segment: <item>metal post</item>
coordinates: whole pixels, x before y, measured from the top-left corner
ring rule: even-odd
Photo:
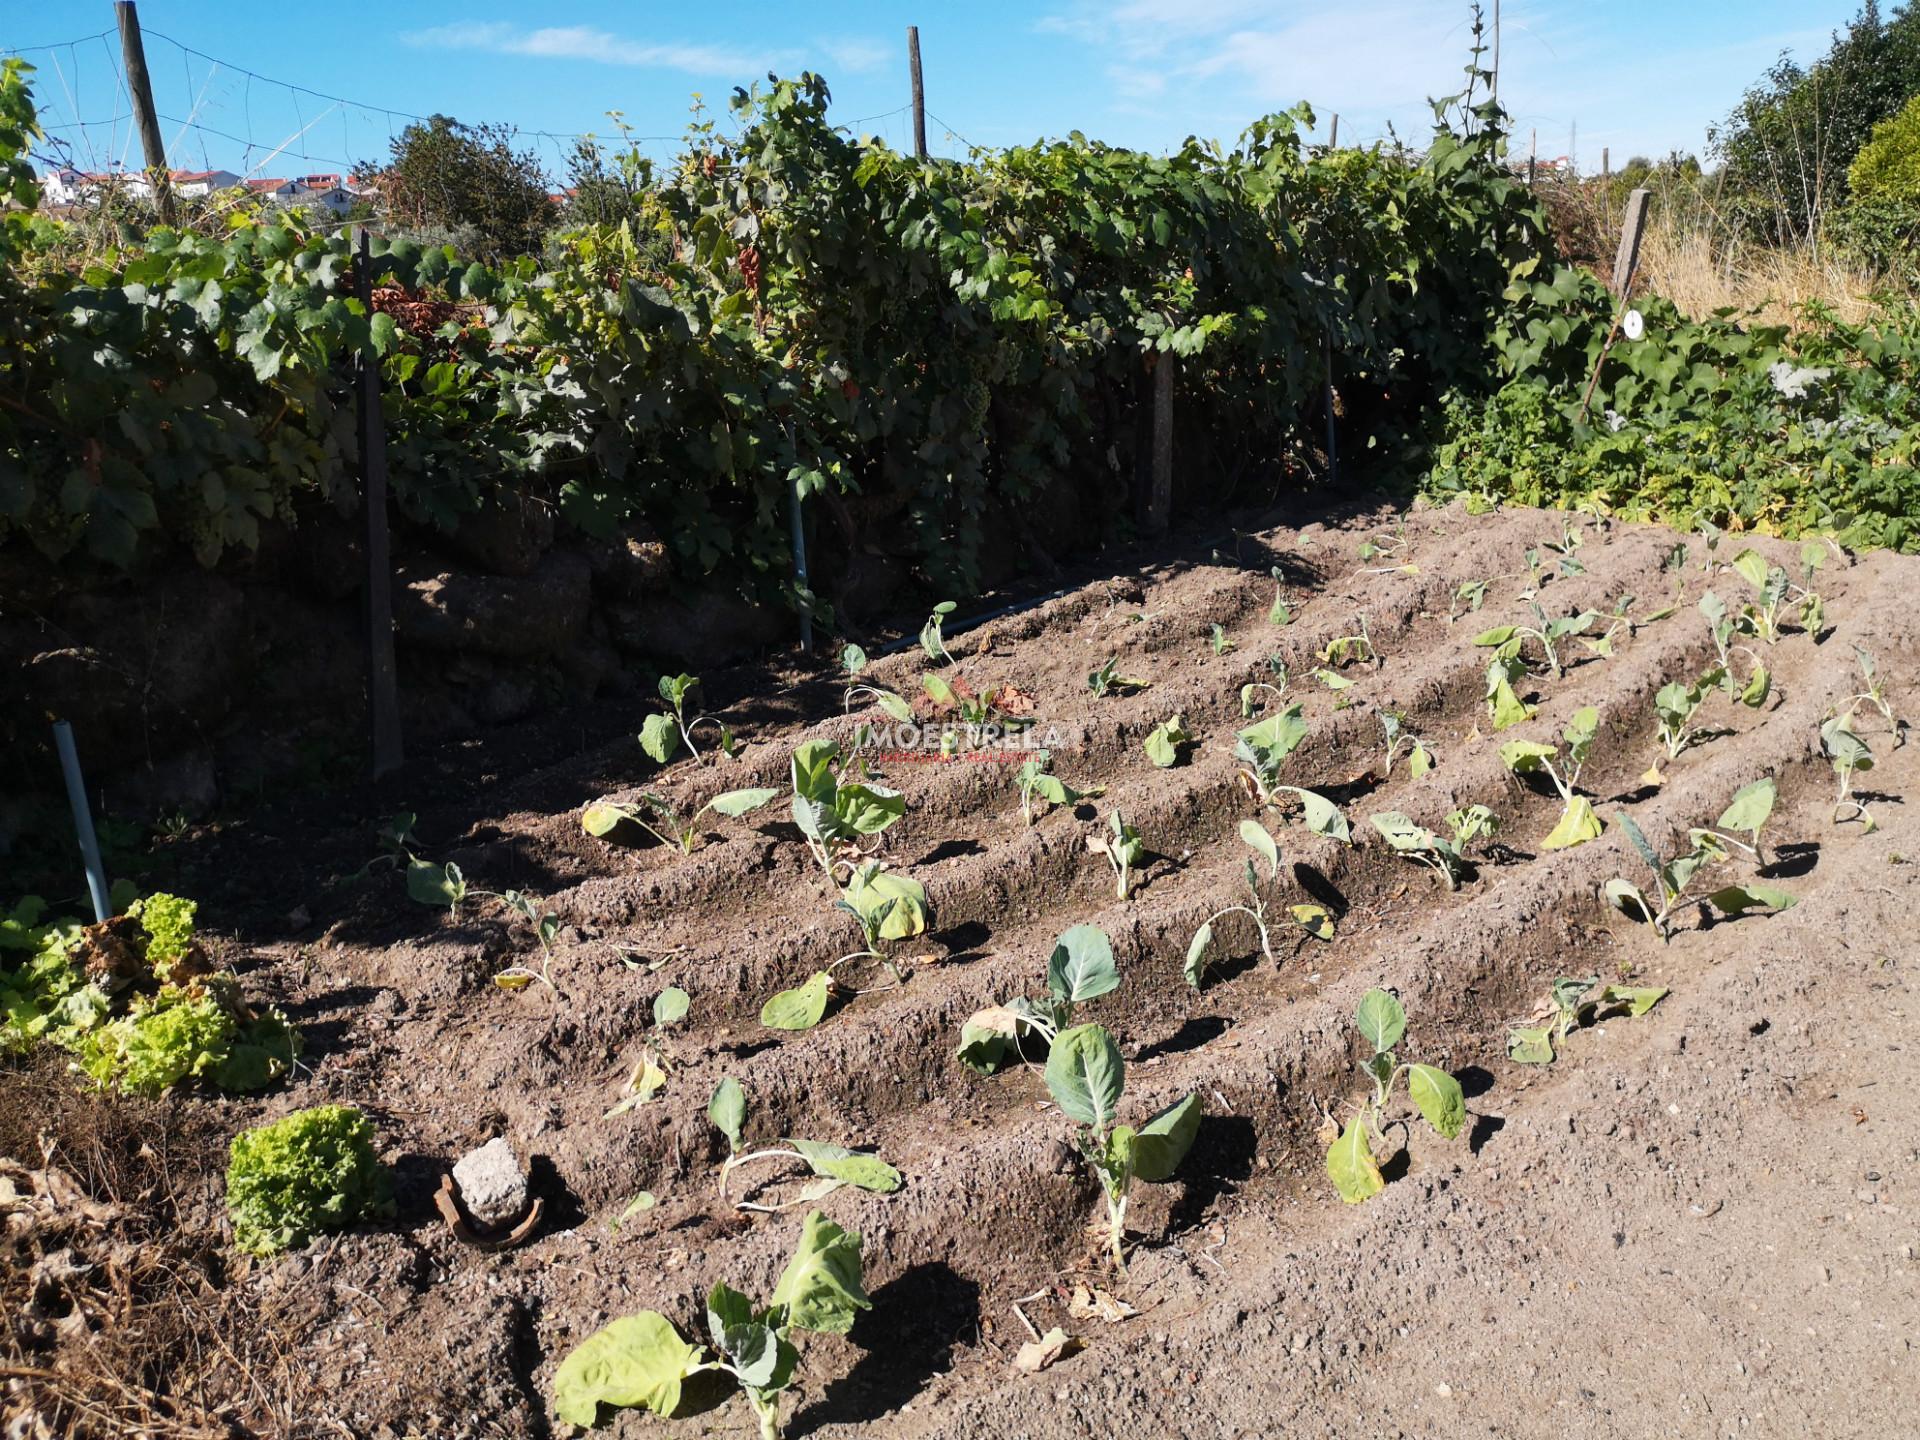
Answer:
[[[71,725],[66,720],[60,720],[53,723],[54,737],[77,834],[96,922],[105,922],[111,915],[108,885],[91,816]]]
[[[388,477],[379,360],[364,355],[360,358],[357,390],[360,452],[366,525],[367,577],[368,696],[372,778],[377,779],[399,768],[403,759],[392,612],[392,574],[388,517]],[[362,304],[371,313],[372,267],[368,233],[364,227],[355,227],[355,289]]]
[[[1339,116],[1337,112],[1332,115],[1328,147],[1330,151],[1338,148]]]
[[[135,0],[116,0],[115,11],[122,43],[125,81],[141,140],[146,167],[150,175],[162,223],[175,224],[175,208],[166,153],[154,105]]]
[[[1338,486],[1338,455],[1334,388],[1332,384],[1333,360],[1330,328],[1323,331],[1325,377],[1325,396],[1328,465],[1329,469],[1329,484]]]
[[[1145,523],[1145,530],[1151,534],[1164,533],[1170,521],[1173,447],[1173,390],[1175,359],[1171,352],[1161,352],[1155,358],[1154,373],[1151,481]]]
[[[924,161],[928,156],[926,136],[926,118],[918,26],[908,26],[907,33],[910,69],[912,107],[916,157]]]

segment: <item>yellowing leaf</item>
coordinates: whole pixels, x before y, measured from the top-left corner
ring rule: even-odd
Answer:
[[[1357,1116],[1328,1149],[1326,1160],[1327,1171],[1343,1201],[1350,1204],[1360,1203],[1384,1190],[1384,1180],[1372,1153],[1363,1120]]]
[[[1569,848],[1600,837],[1604,828],[1589,799],[1582,796],[1576,796],[1568,802],[1558,823],[1542,844],[1543,849]]]

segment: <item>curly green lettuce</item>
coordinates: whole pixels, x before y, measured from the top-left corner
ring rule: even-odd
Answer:
[[[361,1112],[349,1106],[324,1105],[293,1113],[279,1121],[240,1133],[231,1143],[227,1200],[236,1246],[261,1258],[306,1244],[317,1233],[344,1229],[360,1220],[393,1214],[391,1175],[373,1153],[374,1128]]]

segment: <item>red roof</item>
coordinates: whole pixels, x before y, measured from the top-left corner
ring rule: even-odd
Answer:
[[[257,191],[272,191],[282,188],[288,183],[286,179],[282,177],[274,178],[252,178],[245,181],[247,188]]]

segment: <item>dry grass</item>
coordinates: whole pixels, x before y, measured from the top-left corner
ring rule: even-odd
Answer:
[[[1799,326],[1808,303],[1820,302],[1845,322],[1860,322],[1876,311],[1876,296],[1905,294],[1907,304],[1920,306],[1920,299],[1883,274],[1855,266],[1804,243],[1785,247],[1757,243],[1739,231],[1716,204],[1712,177],[1657,175],[1647,181],[1654,194],[1634,288],[1667,299],[1688,316],[1699,320],[1724,307],[1757,314],[1762,322]],[[1563,256],[1610,276],[1623,208],[1594,181],[1558,185],[1542,191]]]
[[[210,1177],[223,1161],[223,1138],[163,1104],[103,1096],[74,1081],[62,1060],[46,1057],[0,1063],[0,1400],[0,1434],[25,1440],[106,1440],[138,1435],[153,1440],[228,1440],[234,1436],[299,1434],[298,1379],[290,1373],[284,1336],[244,1291],[233,1286],[220,1238],[206,1220]]]
[[[1697,320],[1722,307],[1757,312],[1763,322],[1796,325],[1810,302],[1820,302],[1849,324],[1865,320],[1876,309],[1875,296],[1889,290],[1888,278],[1802,246],[1783,248],[1756,244],[1713,225],[1707,216],[1667,216],[1650,220],[1640,260],[1641,284]]]

